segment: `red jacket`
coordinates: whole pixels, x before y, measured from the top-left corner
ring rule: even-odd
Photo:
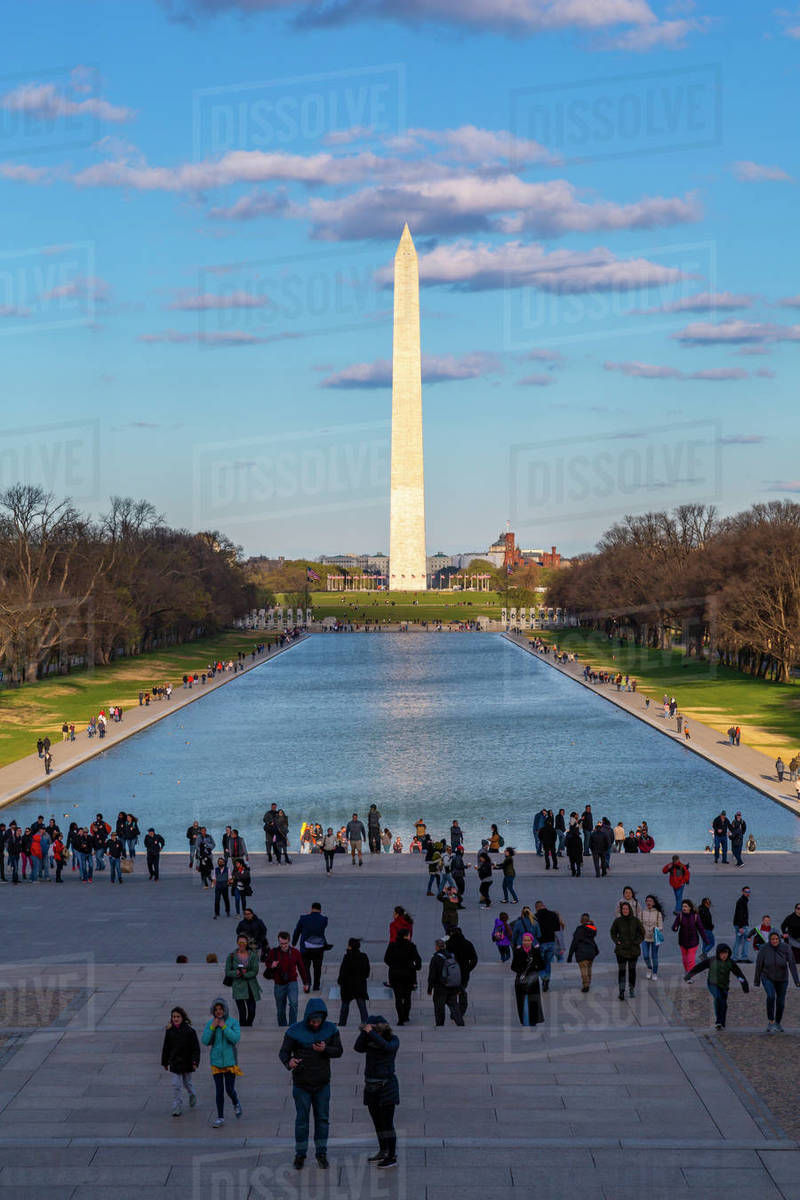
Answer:
[[[283,984],[296,981],[299,974],[305,986],[310,982],[309,974],[300,952],[296,947],[291,947],[286,951],[282,951],[279,946],[268,951],[266,963],[274,983]]]
[[[690,877],[689,868],[680,862],[676,863],[669,863],[662,868],[662,873],[669,875],[669,880],[670,886],[674,889],[684,886],[689,883]]]
[[[413,922],[404,917],[395,916],[390,924],[389,931],[389,940],[391,944],[397,940],[398,934],[401,929],[407,929],[409,932],[409,937],[411,937],[413,932]]]

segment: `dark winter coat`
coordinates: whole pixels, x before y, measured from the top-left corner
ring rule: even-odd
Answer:
[[[736,901],[733,918],[733,927],[738,928],[749,926],[749,897],[742,895]]]
[[[183,1022],[180,1027],[176,1027],[171,1024],[166,1028],[162,1049],[161,1061],[162,1066],[177,1074],[188,1074],[194,1071],[200,1063],[200,1046],[196,1032],[192,1026]]]
[[[280,1060],[288,1070],[290,1059],[295,1058],[300,1060],[299,1065],[292,1070],[293,1085],[307,1091],[315,1091],[329,1083],[331,1078],[330,1059],[342,1057],[343,1049],[338,1028],[327,1019],[327,1007],[322,999],[312,998],[307,1003],[303,1019],[289,1026],[285,1034],[279,1053]],[[318,1030],[312,1030],[307,1022],[315,1013],[323,1016],[323,1022]],[[313,1049],[314,1042],[325,1042],[325,1048],[321,1052]]]
[[[703,926],[697,912],[681,913],[676,916],[672,926],[673,932],[677,932],[679,946],[685,949],[696,947],[703,941]]]
[[[342,1002],[368,998],[367,983],[370,972],[370,962],[368,957],[363,951],[348,949],[344,954],[337,977]]]
[[[391,987],[416,984],[417,972],[422,969],[422,962],[416,947],[408,938],[389,943],[384,956],[384,962],[389,970],[389,983]]]
[[[640,945],[645,935],[644,927],[639,919],[632,915],[616,917],[610,929],[610,935],[615,948],[616,958],[625,960],[638,959],[640,952]]]
[[[579,924],[574,931],[567,959],[570,963],[574,958],[579,963],[585,961],[591,961],[598,955],[599,951],[596,942],[597,927],[590,923],[588,924]]]
[[[399,1105],[399,1088],[395,1068],[395,1060],[399,1045],[399,1038],[394,1033],[387,1037],[378,1029],[373,1028],[369,1033],[361,1030],[354,1044],[355,1052],[365,1054],[364,1076],[365,1086],[363,1103],[367,1104],[377,1099],[381,1105]],[[370,1015],[365,1023],[374,1026],[388,1026],[385,1017],[378,1015]],[[378,1090],[369,1087],[369,1082],[375,1084],[382,1080],[382,1087]]]
[[[758,952],[756,960],[754,979],[754,986],[759,986],[762,977],[775,982],[782,982],[787,981],[790,972],[796,986],[800,986],[797,969],[791,949],[783,944],[773,947],[767,942]]]

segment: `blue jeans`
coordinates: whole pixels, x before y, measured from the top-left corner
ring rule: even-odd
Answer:
[[[555,942],[540,943],[540,951],[545,964],[543,969],[540,973],[541,980],[549,980],[551,975],[551,968],[552,962],[555,952]]]
[[[715,1019],[715,1023],[724,1027],[726,1023],[727,1006],[728,998],[728,991],[709,982],[707,985],[714,1002]]]
[[[766,997],[766,1004],[768,1021],[780,1024],[784,1010],[786,993],[789,979],[777,982],[762,976],[761,981]]]
[[[514,877],[508,877],[504,875],[502,880],[503,896],[504,901],[508,903],[509,895],[514,902],[518,902],[518,898],[514,886]]]
[[[121,875],[121,860],[118,858],[110,858],[110,881],[113,885],[116,876],[120,883],[122,882]]]
[[[735,940],[731,958],[735,961],[739,959],[747,957],[748,945],[747,937],[748,927],[743,927],[735,929]]]
[[[440,890],[440,875],[429,873],[427,895],[431,895],[434,884],[437,894]]]
[[[590,854],[590,848],[589,841],[591,834],[592,830],[583,830],[584,848],[584,854],[585,856]]]
[[[707,958],[715,945],[716,941],[713,931],[705,930],[706,941],[701,943],[701,954],[702,958]]]
[[[647,967],[651,970],[654,975],[658,973],[658,963],[660,946],[654,942],[644,941],[641,943],[642,956]]]
[[[681,906],[685,885],[681,885],[679,888],[673,888],[675,903],[674,913],[677,915],[681,912]]]
[[[533,830],[533,835],[535,844],[535,848],[537,855],[541,856],[543,853],[541,846],[539,835],[539,830],[535,828]]]
[[[105,870],[104,856],[106,851],[104,846],[98,846],[95,851],[95,856],[96,868],[99,872]]]
[[[31,866],[30,877],[32,881],[37,881],[38,879],[41,867],[41,859],[36,858],[35,856],[31,856],[30,862]]]
[[[743,843],[740,841],[731,841],[731,850],[737,865],[742,865],[742,853]]]
[[[562,830],[558,830],[558,843],[557,852],[559,855],[563,854],[565,847],[565,831]]]
[[[131,859],[135,859],[136,847],[139,838],[125,838],[124,843],[128,855]]]
[[[274,990],[278,1026],[283,1027],[287,1025],[286,1010],[288,999],[289,1013],[288,1023],[293,1023],[297,1021],[298,1001],[298,984],[296,980],[284,984],[274,983]]]
[[[714,839],[714,861],[717,862],[721,851],[723,863],[727,862],[728,840],[727,835],[721,835],[715,834]]]
[[[314,1113],[314,1134],[315,1150],[318,1155],[326,1152],[327,1147],[329,1123],[330,1083],[312,1092],[293,1085],[292,1091],[296,1109],[295,1132],[295,1153],[300,1156],[305,1156],[308,1148],[310,1116],[312,1108]]]

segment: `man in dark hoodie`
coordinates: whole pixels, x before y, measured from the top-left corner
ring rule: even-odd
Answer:
[[[737,964],[732,960],[730,946],[721,942],[717,947],[715,956],[706,958],[692,968],[683,978],[688,982],[694,976],[706,970],[709,972],[707,984],[714,1003],[716,1030],[725,1029],[731,973],[739,979],[744,993],[749,992],[749,984]]]
[[[341,1057],[343,1050],[338,1029],[327,1017],[327,1007],[322,999],[309,999],[303,1019],[287,1028],[279,1054],[280,1061],[292,1074],[292,1088],[296,1111],[294,1168],[302,1169],[308,1149],[310,1112],[314,1111],[314,1138],[317,1163],[323,1170],[328,1168],[327,1149],[330,1099],[331,1059]]]

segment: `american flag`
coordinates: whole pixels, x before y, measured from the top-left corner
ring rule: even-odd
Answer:
[[[311,581],[320,582],[320,576],[309,566],[307,566],[307,581]]]

